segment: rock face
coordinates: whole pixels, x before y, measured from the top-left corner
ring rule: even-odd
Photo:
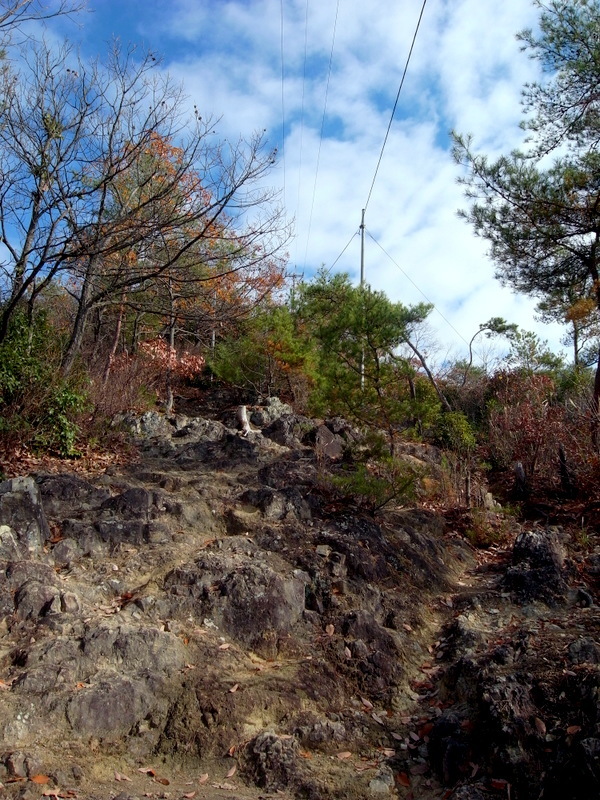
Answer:
[[[45,542],[49,538],[49,531],[38,488],[31,477],[21,477],[0,483],[0,558],[7,560],[30,557],[39,554]]]
[[[512,563],[505,576],[504,585],[516,594],[517,598],[522,601],[541,600],[550,604],[558,602],[563,598],[567,587],[565,576],[565,553],[559,542],[556,532],[550,530],[546,531],[535,530],[522,532],[517,538],[514,545]]]
[[[394,508],[373,519],[336,494],[326,476],[359,435],[340,419],[317,423],[274,401],[251,413],[251,430],[241,433],[221,421],[180,416],[167,420],[157,414],[122,419],[138,439],[141,461],[129,468],[86,479],[69,474],[28,476],[0,483],[0,779],[9,797],[37,798],[40,785],[61,796],[87,798],[159,796],[254,799],[266,796],[359,800],[380,796],[480,800],[510,788],[514,800],[538,796],[584,798],[597,795],[599,784],[600,623],[590,587],[569,588],[570,570],[559,531],[530,530],[517,537],[510,563],[478,592],[457,589],[457,578],[478,579],[472,549],[432,511]],[[573,632],[551,616],[559,613],[572,617]]]

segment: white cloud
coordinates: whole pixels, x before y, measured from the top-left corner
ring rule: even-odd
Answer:
[[[168,5],[148,0],[142,26],[147,44],[165,54],[165,68],[182,81],[202,113],[222,116],[217,133],[233,139],[265,128],[282,157],[271,178],[284,190],[287,213],[296,220],[296,237],[290,248],[292,270],[310,272],[323,264],[330,266],[358,229],[421,6],[417,0],[372,0],[368,2],[285,0],[283,26],[285,141],[281,147],[282,117],[281,0],[176,0]],[[494,268],[485,255],[486,247],[455,214],[464,201],[456,181],[460,171],[450,157],[449,129],[473,133],[477,147],[492,155],[511,150],[522,140],[520,98],[522,84],[535,78],[537,65],[520,52],[516,31],[536,24],[537,11],[532,3],[514,0],[491,4],[475,0],[428,0],[397,111],[367,210],[366,227],[401,269],[368,237],[366,243],[367,277],[371,285],[406,303],[421,302],[423,292],[440,309],[430,317],[441,342],[465,353],[465,342],[490,316],[503,316],[559,345],[559,329],[539,325],[533,317],[534,300],[513,295],[493,278]],[[359,239],[355,235],[336,267],[359,277]],[[323,140],[320,136],[335,19],[339,7]],[[106,7],[100,0],[90,1],[100,14]]]

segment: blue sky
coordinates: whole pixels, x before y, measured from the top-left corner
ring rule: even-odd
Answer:
[[[119,0],[88,0],[89,11],[69,20],[48,22],[50,31],[78,43],[84,55],[101,55],[112,36],[144,46],[162,56],[161,67],[184,84],[186,93],[204,116],[219,117],[218,135],[235,140],[266,128],[270,144],[279,147],[279,160],[269,180],[280,189],[288,218],[294,220],[295,237],[290,245],[290,271],[309,277],[320,265],[331,266],[346,246],[334,269],[346,271],[358,280],[360,259],[358,230],[423,0]],[[515,32],[536,24],[537,12],[529,0],[503,0],[502,4],[476,0],[428,0],[392,127],[366,212],[366,277],[373,287],[406,304],[430,300],[437,307],[430,317],[431,340],[427,347],[435,361],[462,355],[478,324],[498,315],[536,332],[559,349],[559,326],[544,326],[534,321],[534,302],[498,285],[484,245],[455,213],[465,203],[456,180],[460,173],[450,156],[450,129],[473,133],[478,149],[493,156],[511,150],[522,142],[520,98],[522,83],[536,78],[536,64],[520,51]]]

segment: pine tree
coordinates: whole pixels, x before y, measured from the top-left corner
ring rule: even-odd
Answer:
[[[518,35],[530,57],[539,61],[544,75],[543,82],[525,86],[523,93],[524,129],[530,133],[522,151],[516,151],[492,161],[474,150],[471,137],[455,134],[455,159],[468,169],[464,181],[471,208],[461,213],[474,227],[476,234],[488,240],[498,279],[517,290],[545,300],[574,291],[576,300],[592,297],[600,311],[600,2],[596,0],[553,0],[548,4],[535,1],[541,10],[539,34],[526,30]],[[598,445],[600,401],[600,357],[598,353],[595,381],[592,428],[594,441]]]

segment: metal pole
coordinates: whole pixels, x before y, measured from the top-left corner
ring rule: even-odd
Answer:
[[[365,226],[364,222],[365,216],[365,209],[362,209],[361,223],[360,227],[361,235],[361,251],[360,274],[360,286],[363,287],[364,283],[364,238]],[[361,355],[360,378],[361,391],[364,391],[365,379],[365,351],[363,343]]]
[[[361,234],[361,254],[360,277],[360,285],[363,286],[364,282],[364,240],[365,226],[364,222],[365,216],[365,209],[362,209],[362,215],[360,228]]]

